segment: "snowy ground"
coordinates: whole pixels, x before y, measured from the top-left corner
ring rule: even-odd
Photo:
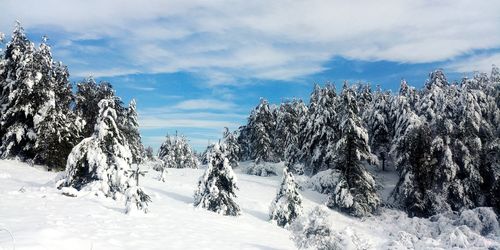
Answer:
[[[2,160],[0,164],[0,249],[18,249],[65,249],[196,249],[295,249],[289,232],[268,222],[268,207],[274,196],[281,177],[261,177],[244,174],[242,169],[237,170],[239,192],[237,201],[242,209],[242,215],[238,217],[226,217],[208,211],[192,208],[193,196],[198,178],[203,174],[203,169],[170,169],[165,184],[156,180],[157,174],[153,169],[140,181],[154,201],[150,204],[150,213],[145,215],[124,215],[124,202],[90,196],[69,197],[61,195],[61,191],[56,189],[53,181],[57,174],[45,171],[42,167],[31,167],[24,163]],[[341,231],[349,227],[365,240],[375,249],[414,249],[433,247],[437,249],[454,247],[449,241],[455,232],[452,226],[441,226],[440,231],[431,238],[427,237],[434,227],[429,220],[408,218],[401,212],[394,210],[387,210],[380,216],[361,220],[331,211],[335,230]],[[498,246],[498,222],[491,237],[476,237],[474,241],[455,246]],[[313,191],[306,190],[301,192],[304,198],[304,208],[306,212],[324,201],[325,196]],[[451,231],[452,236],[441,237],[442,232]],[[9,231],[14,239],[13,243]]]

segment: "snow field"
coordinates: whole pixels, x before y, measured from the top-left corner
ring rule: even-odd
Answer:
[[[125,200],[118,201],[103,197],[97,197],[80,192],[76,198],[62,195],[62,191],[55,188],[56,173],[48,172],[40,166],[33,167],[16,161],[0,160],[0,229],[7,229],[15,238],[15,250],[46,249],[54,250],[123,249],[296,249],[288,230],[279,227],[268,221],[269,207],[276,194],[277,188],[281,180],[281,172],[278,176],[264,177],[245,174],[246,163],[234,170],[237,176],[238,196],[236,200],[242,211],[242,215],[237,217],[224,216],[202,209],[193,208],[193,196],[199,178],[205,169],[168,169],[165,182],[158,181],[159,172],[149,169],[147,175],[139,183],[152,198],[148,214],[125,214]],[[488,238],[478,236],[470,232],[448,224],[452,221],[444,218],[432,223],[429,219],[408,218],[402,211],[386,209],[378,216],[359,219],[329,210],[333,229],[338,232],[352,231],[370,245],[370,249],[420,249],[424,248],[443,249],[482,249],[499,246],[500,238],[498,228],[493,228],[493,235]],[[324,203],[327,196],[308,189],[301,191],[305,215],[319,204]],[[12,249],[12,240],[6,230],[0,230],[0,249]],[[461,232],[469,233],[469,237]]]

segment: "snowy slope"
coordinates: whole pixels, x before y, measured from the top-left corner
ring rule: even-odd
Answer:
[[[198,178],[203,174],[203,169],[170,169],[165,184],[156,180],[157,172],[150,170],[147,176],[140,181],[152,198],[149,214],[124,215],[124,202],[84,195],[75,198],[64,196],[53,186],[56,173],[46,172],[41,166],[31,167],[24,163],[2,160],[0,164],[0,228],[9,230],[14,237],[16,250],[27,249],[156,249],[295,249],[289,232],[268,222],[268,208],[274,196],[281,176],[262,177],[243,174],[241,169],[237,169],[239,191],[237,201],[242,209],[242,215],[238,217],[226,217],[207,211],[193,208],[193,195]],[[361,220],[331,211],[335,230],[341,231],[349,227],[361,237],[369,242],[374,249],[387,249],[392,241],[399,239],[401,230],[411,231],[408,225],[395,225],[399,220],[404,224],[415,223],[425,231],[428,220],[407,218],[402,212],[389,210],[381,216]],[[306,190],[301,192],[304,197],[304,208],[306,212],[324,200],[326,196]],[[0,249],[12,249],[12,240],[6,230],[0,230]],[[433,246],[438,247],[446,243],[440,239],[428,239]],[[493,240],[480,239],[486,245],[499,244]],[[422,232],[423,239],[427,232]]]

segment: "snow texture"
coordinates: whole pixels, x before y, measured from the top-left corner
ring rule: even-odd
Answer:
[[[204,169],[170,169],[164,182],[157,182],[157,173],[146,165],[140,167],[150,171],[142,180],[142,188],[150,195],[153,202],[149,206],[149,214],[124,215],[124,201],[108,199],[89,195],[85,192],[77,192],[77,197],[68,197],[55,187],[60,174],[46,171],[43,167],[37,165],[33,167],[13,160],[0,160],[0,172],[5,178],[0,180],[0,227],[12,233],[17,250],[39,249],[66,250],[70,246],[74,250],[103,249],[116,250],[133,249],[177,249],[295,249],[294,240],[290,239],[291,232],[269,222],[268,212],[269,206],[281,181],[281,176],[264,178],[237,172],[239,192],[236,200],[242,210],[239,217],[223,216],[201,209],[193,209],[192,191]],[[360,220],[323,207],[334,235],[347,240],[339,242],[359,242],[374,249],[493,249],[500,247],[500,235],[497,216],[488,207],[430,218],[410,218],[402,211],[386,209],[379,215]],[[325,201],[326,196],[310,190],[302,190],[305,215]],[[0,231],[0,247],[11,250],[14,242],[7,231]],[[467,240],[466,247],[453,246],[452,238],[459,235],[461,231]],[[300,228],[319,224],[303,216]],[[354,240],[352,235],[356,235],[359,240]]]

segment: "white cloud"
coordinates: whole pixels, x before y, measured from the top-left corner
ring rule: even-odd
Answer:
[[[392,0],[380,1],[363,0],[357,1],[326,0],[296,1],[291,0],[265,1],[203,1],[199,0],[179,1],[87,0],[74,1],[52,0],[26,0],[21,3],[16,0],[3,0],[0,12],[0,30],[9,31],[14,19],[20,19],[28,30],[32,29],[47,30],[60,34],[64,41],[54,44],[54,52],[59,47],[66,50],[59,59],[70,62],[79,75],[87,75],[92,72],[97,76],[108,76],[135,73],[149,73],[189,71],[208,77],[210,85],[225,84],[238,84],[239,78],[252,78],[286,80],[298,78],[324,70],[324,63],[335,56],[366,60],[387,60],[412,63],[446,61],[474,51],[500,47],[500,16],[498,12],[500,1],[491,0],[479,1],[459,0],[429,1]],[[78,42],[83,39],[105,39],[107,49],[102,50],[94,45],[83,45]],[[70,59],[83,54],[84,48],[86,53],[85,62],[75,62]]]
[[[234,103],[213,99],[193,99],[189,100],[183,101],[174,106],[174,108],[181,110],[233,110],[237,107]]]
[[[167,118],[155,117],[145,117],[140,120],[141,130],[155,129],[164,128],[195,128],[216,129],[220,129],[226,127],[237,128],[239,124],[234,122],[228,121],[209,120],[201,119],[174,119],[166,117]]]
[[[456,62],[451,63],[445,66],[446,68],[456,72],[465,73],[469,73],[474,71],[483,72],[487,72],[487,73],[491,72],[492,64],[500,65],[500,52],[492,54],[478,55],[467,57]]]

